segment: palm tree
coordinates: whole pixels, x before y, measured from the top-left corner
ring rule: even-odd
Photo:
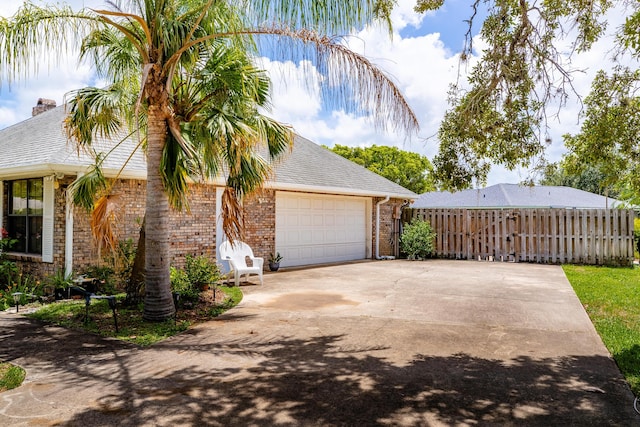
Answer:
[[[233,238],[239,225],[233,218],[242,196],[260,185],[266,177],[267,165],[255,154],[257,145],[264,140],[272,157],[282,153],[291,141],[290,131],[285,127],[258,114],[257,108],[268,104],[267,86],[263,75],[249,65],[251,55],[256,53],[255,39],[277,40],[278,52],[293,55],[295,59],[311,54],[317,67],[326,73],[328,84],[337,86],[337,101],[355,110],[374,114],[377,124],[383,127],[389,120],[393,126],[409,131],[417,128],[416,118],[393,82],[364,57],[349,50],[337,38],[328,36],[347,32],[377,19],[388,20],[391,2],[387,0],[342,1],[264,0],[225,1],[205,0],[116,0],[107,2],[110,10],[73,10],[67,6],[37,6],[27,3],[9,20],[0,21],[0,63],[3,79],[10,81],[28,74],[28,67],[43,49],[54,51],[83,43],[83,55],[94,55],[96,67],[112,84],[106,89],[85,89],[75,94],[68,126],[69,132],[80,144],[90,145],[93,137],[113,135],[118,126],[128,122],[130,129],[140,128],[147,160],[145,319],[163,320],[173,316],[174,308],[170,293],[168,223],[170,204],[180,207],[186,196],[186,177],[200,174],[207,177],[220,172],[220,158],[228,168],[227,189],[223,198],[226,209],[225,232]],[[235,74],[242,63],[247,67],[244,77],[235,76],[240,86],[253,79],[260,81],[237,92],[215,70],[225,53],[236,59]]]

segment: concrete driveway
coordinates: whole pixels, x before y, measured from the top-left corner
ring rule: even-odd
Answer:
[[[146,349],[38,324],[9,313],[0,315],[0,359],[13,361],[28,369],[27,381],[21,388],[0,394],[0,425],[76,425],[80,426],[197,425],[398,425],[407,426],[472,425],[640,425],[640,417],[632,409],[633,397],[559,267],[528,264],[445,261],[410,262],[399,260],[350,264],[267,274],[264,286],[244,285],[244,302],[220,318]]]

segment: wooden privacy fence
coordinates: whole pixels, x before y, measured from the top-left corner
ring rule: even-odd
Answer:
[[[632,266],[634,255],[633,228],[635,211],[618,209],[524,209],[408,209],[403,212],[403,223],[418,218],[429,222],[436,234],[435,249],[437,257],[461,259],[477,259],[503,261],[547,263],[566,263]]]

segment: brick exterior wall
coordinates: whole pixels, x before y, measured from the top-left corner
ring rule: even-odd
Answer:
[[[172,210],[170,220],[172,233],[170,239],[170,249],[172,253],[172,265],[183,267],[186,254],[201,255],[206,255],[215,260],[215,249],[216,251],[215,187],[197,184],[190,186],[189,205],[189,211],[178,212]],[[113,193],[116,198],[118,206],[116,213],[117,219],[115,229],[119,240],[133,239],[135,246],[137,243],[146,205],[146,189],[144,181],[128,180],[120,180],[114,187]],[[90,229],[90,219],[88,214],[82,210],[76,209],[74,220],[74,270],[80,270],[85,266],[97,263],[97,252]]]
[[[269,190],[265,189],[244,200],[244,223],[245,227],[243,240],[253,249],[255,257],[264,257],[265,267],[267,267],[269,256],[272,252],[275,252],[275,239],[276,205],[275,190]]]
[[[397,256],[398,232],[399,216],[395,219],[396,213],[400,213],[400,208],[403,202],[403,199],[391,199],[380,206],[380,229],[379,238],[380,236],[379,253],[380,256]],[[373,198],[372,211],[372,248],[371,252],[374,259],[376,255],[376,204],[384,200],[384,198]]]
[[[172,212],[171,216],[172,228],[172,233],[170,242],[172,254],[172,265],[183,267],[186,254],[197,255],[205,255],[212,260],[216,260],[216,187],[208,185],[199,184],[191,186],[189,200],[190,212]]]
[[[172,256],[172,265],[183,266],[186,254],[206,255],[215,260],[216,246],[216,219],[215,215],[216,197],[215,187],[199,184],[191,185],[191,193],[189,199],[190,212],[173,212],[171,216],[172,226],[171,246]],[[243,238],[252,248],[256,256],[265,258],[265,269],[269,255],[275,250],[275,233],[276,203],[275,190],[266,189],[244,200],[244,214],[245,234]],[[118,180],[114,186],[113,194],[117,204],[115,230],[120,241],[130,238],[137,244],[140,226],[144,215],[146,191],[144,181],[136,180]],[[66,177],[58,181],[60,186],[55,191],[54,244],[54,254],[53,263],[42,263],[38,257],[22,256],[11,257],[20,264],[24,272],[42,278],[64,267],[65,237],[66,220],[65,216],[67,187],[73,181],[74,177]],[[90,214],[80,208],[74,208],[74,225],[73,260],[74,272],[78,272],[90,265],[98,263],[98,254],[90,228]],[[380,206],[380,255],[396,255],[397,237],[397,222],[394,218],[394,211],[399,212],[403,199],[392,199]],[[372,234],[371,255],[375,258],[376,236],[376,204],[384,198],[373,198],[371,214]],[[7,208],[7,194],[6,187],[2,199],[5,213]]]

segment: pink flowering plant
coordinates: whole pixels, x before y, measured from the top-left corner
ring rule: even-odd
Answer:
[[[0,228],[0,257],[2,256],[1,254],[10,248],[16,241],[16,239],[14,239],[10,238],[8,231],[4,228]]]

